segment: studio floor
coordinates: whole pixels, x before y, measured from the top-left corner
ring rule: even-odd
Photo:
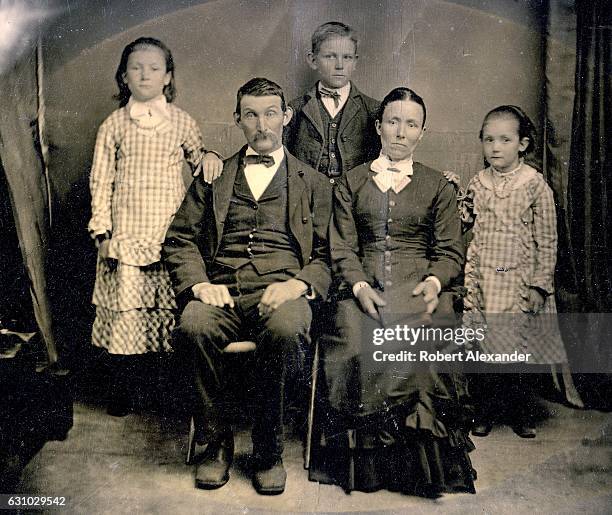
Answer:
[[[219,490],[207,491],[194,489],[193,467],[184,465],[187,421],[148,413],[131,414],[123,418],[111,418],[100,405],[80,401],[75,404],[74,426],[64,441],[48,442],[24,469],[17,491],[21,493],[68,497],[67,505],[61,512],[85,513],[242,514],[277,512],[303,513],[324,512],[341,512],[485,514],[558,513],[609,514],[612,503],[612,414],[595,411],[574,410],[557,404],[545,403],[546,416],[538,427],[538,437],[532,440],[519,439],[508,427],[499,426],[486,438],[473,438],[477,448],[472,454],[473,463],[478,472],[477,493],[447,495],[434,501],[383,491],[368,494],[357,492],[347,495],[338,487],[309,482],[302,464],[302,445],[298,437],[290,438],[284,455],[288,478],[286,491],[282,496],[266,497],[255,494],[246,471],[250,446],[249,432],[245,429],[238,432],[236,440],[237,454],[229,483]]]

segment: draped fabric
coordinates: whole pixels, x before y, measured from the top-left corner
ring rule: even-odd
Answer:
[[[571,151],[568,175],[568,224],[571,258],[577,291],[585,311],[602,312],[612,312],[612,235],[609,229],[612,222],[612,142],[610,136],[612,129],[612,91],[611,87],[612,57],[611,51],[612,11],[607,0],[591,0],[576,2],[577,24],[577,43],[574,106],[573,110]]]
[[[37,145],[37,89],[35,48],[29,53],[24,55],[13,68],[9,68],[0,78],[0,156],[7,180],[13,214],[22,255],[29,282],[35,318],[46,346],[49,364],[58,360],[52,329],[51,313],[48,301],[45,271],[46,253],[48,246],[49,229],[48,214],[48,199],[44,172]]]
[[[612,97],[610,74],[612,70],[611,51],[612,11],[607,0],[551,0],[549,4],[546,70],[547,81],[546,110],[546,170],[559,207],[559,248],[556,280],[559,311],[585,313],[580,327],[565,327],[564,337],[572,368],[586,370],[582,364],[612,362],[607,329],[601,323],[601,313],[612,313],[612,234],[609,229],[612,219],[611,109]],[[586,403],[592,407],[603,407],[611,405],[608,392],[612,392],[612,374],[586,374],[575,378],[577,387]]]

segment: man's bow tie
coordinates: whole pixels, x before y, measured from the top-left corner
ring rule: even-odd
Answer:
[[[269,155],[258,155],[253,154],[251,155],[245,155],[244,160],[245,165],[256,164],[264,164],[267,168],[272,167],[275,163],[273,156]]]
[[[340,101],[340,94],[336,91],[331,90],[321,87],[319,90],[321,96],[324,97],[332,98],[334,102],[334,107],[338,108]]]

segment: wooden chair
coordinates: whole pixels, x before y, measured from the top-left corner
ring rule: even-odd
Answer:
[[[230,343],[222,352],[229,355],[249,353],[255,351],[257,345],[252,341],[236,341]],[[190,424],[186,459],[185,461],[187,465],[193,464],[192,463],[196,448],[195,433],[195,422],[193,417],[191,417]]]
[[[307,426],[307,431],[305,447],[304,468],[308,469],[310,465],[314,419],[315,399],[319,361],[319,348],[318,341],[315,345],[312,367],[312,380],[308,413]],[[224,354],[240,354],[253,352],[256,348],[256,344],[251,341],[237,341],[229,344],[224,350]],[[195,433],[195,422],[192,416],[190,422],[186,459],[185,462],[188,465],[192,464],[196,448]]]

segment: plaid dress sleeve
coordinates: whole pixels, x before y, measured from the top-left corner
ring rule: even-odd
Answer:
[[[112,199],[116,173],[116,154],[118,147],[118,143],[116,139],[113,120],[113,114],[103,122],[98,131],[90,178],[91,204],[92,216],[88,225],[88,229],[92,237],[107,231],[112,232]]]
[[[195,121],[191,117],[187,116],[186,118],[187,124],[185,138],[182,144],[185,159],[193,172],[200,164],[206,152],[203,146],[203,138],[200,129]]]
[[[536,245],[535,264],[535,269],[529,286],[539,288],[551,295],[554,290],[554,273],[556,264],[557,244],[556,213],[552,191],[543,179],[539,179],[534,192],[535,196],[532,204],[533,216],[533,237]]]

